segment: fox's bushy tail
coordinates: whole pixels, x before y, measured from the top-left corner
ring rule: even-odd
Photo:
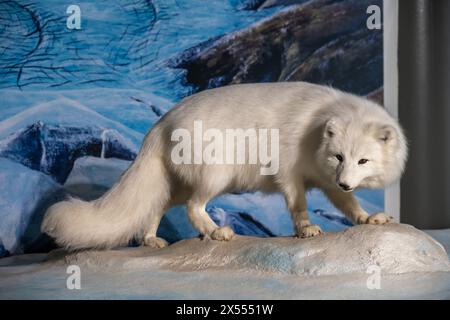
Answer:
[[[166,170],[162,159],[157,152],[152,152],[151,148],[146,148],[145,141],[142,149],[133,163],[116,184],[105,194],[99,199],[88,202],[73,198],[53,205],[47,211],[41,227],[42,232],[46,233],[55,239],[58,244],[68,249],[95,248],[109,248],[126,244],[135,237],[143,234],[155,217],[162,217],[170,196],[170,187]]]

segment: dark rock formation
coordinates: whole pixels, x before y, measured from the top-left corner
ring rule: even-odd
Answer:
[[[287,65],[279,77],[288,81],[306,81],[316,83],[329,84],[342,90],[366,95],[382,85],[383,77],[383,62],[382,33],[369,30],[365,28],[356,32],[345,35],[325,45],[313,53],[299,65],[295,63]]]
[[[177,58],[170,62],[173,67],[186,69],[186,82],[193,85],[196,91],[230,84],[240,83],[302,80],[331,85],[337,88],[364,95],[368,94],[382,86],[382,30],[368,30],[366,24],[367,15],[366,10],[369,5],[382,5],[382,1],[354,0],[313,0],[301,6],[294,6],[280,12],[269,18],[246,29],[216,39],[212,39],[186,51]]]
[[[10,255],[9,254],[8,250],[6,250],[0,238],[0,258],[6,257]]]
[[[277,6],[284,6],[297,4],[301,4],[306,2],[309,0],[248,0],[243,3],[242,8],[245,10],[256,10],[274,7]]]
[[[133,160],[136,155],[136,151],[133,145],[123,137],[115,130],[96,127],[74,127],[55,125],[48,125],[41,122],[38,122],[0,141],[0,156],[7,158],[20,163],[32,169],[37,170],[50,175],[59,183],[64,183],[70,172],[76,159],[87,155],[108,158],[113,157],[126,160]]]

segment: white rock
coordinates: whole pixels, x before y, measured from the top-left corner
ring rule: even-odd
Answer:
[[[290,238],[248,238],[238,237],[230,242],[203,241],[196,239],[182,241],[163,249],[153,249],[144,247],[105,251],[90,251],[68,254],[60,250],[49,254],[21,255],[0,259],[0,299],[234,299],[450,299],[450,275],[447,256],[439,244],[422,232],[409,226],[392,224],[387,226],[358,226],[337,234],[329,234],[319,238],[305,240]],[[67,265],[79,265],[81,272],[81,290],[66,290]],[[368,281],[374,274],[366,274],[366,266],[378,262],[382,270],[380,285],[376,290],[369,288]]]
[[[90,251],[66,255],[64,259],[65,263],[82,265],[103,269],[108,268],[125,270],[156,269],[177,271],[220,270],[232,270],[264,274],[268,273],[307,276],[358,274],[366,273],[369,266],[379,266],[382,274],[398,274],[422,272],[450,272],[449,260],[444,247],[425,233],[409,225],[397,224],[390,224],[384,226],[360,225],[338,233],[332,233],[310,239],[299,239],[290,237],[266,238],[237,237],[229,242],[223,242],[196,239],[184,240],[166,248],[157,250],[145,247],[111,251]],[[49,255],[54,257],[59,256],[60,252]]]

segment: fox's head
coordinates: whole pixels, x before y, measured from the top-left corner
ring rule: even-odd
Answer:
[[[403,171],[407,155],[407,149],[406,142],[401,129],[394,121],[384,123],[376,122],[365,122],[361,119],[353,118],[345,119],[334,117],[326,121],[323,127],[321,144],[316,155],[323,174],[336,186],[346,192],[352,192],[356,187],[369,188],[382,188],[400,177]]]

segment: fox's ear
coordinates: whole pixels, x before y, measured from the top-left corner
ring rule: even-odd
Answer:
[[[378,128],[376,132],[376,138],[383,143],[387,144],[396,139],[396,131],[394,127],[390,125],[383,125],[379,127]]]
[[[330,138],[334,137],[337,133],[337,125],[335,120],[334,119],[330,119],[325,123],[324,130],[323,134],[324,138]]]

